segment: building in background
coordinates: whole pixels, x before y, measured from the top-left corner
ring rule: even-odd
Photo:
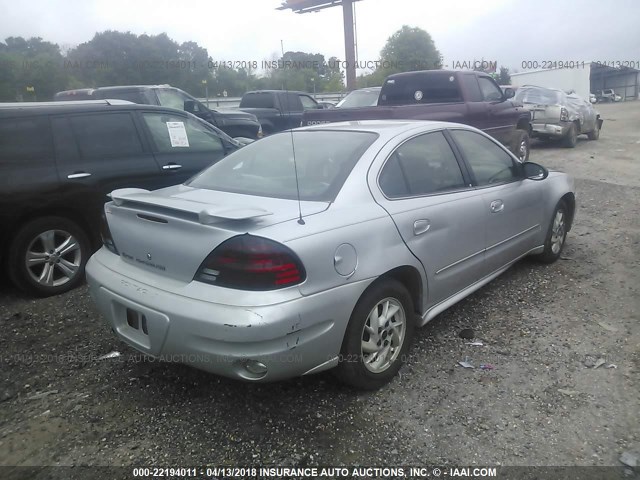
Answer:
[[[555,68],[516,73],[511,73],[511,82],[513,86],[534,85],[549,88],[559,89],[565,91],[573,91],[583,98],[588,99],[590,93],[596,93],[605,89],[612,89],[624,100],[635,100],[639,98],[640,70],[627,67],[611,67],[595,62],[576,68]]]

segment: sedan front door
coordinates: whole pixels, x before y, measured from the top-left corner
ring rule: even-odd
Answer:
[[[482,194],[483,206],[483,217],[486,225],[485,254],[485,266],[487,276],[527,253],[536,246],[535,242],[541,229],[543,197],[543,183],[525,179],[522,164],[516,160],[500,145],[483,134],[461,129],[452,129],[450,133],[465,160],[478,192]]]

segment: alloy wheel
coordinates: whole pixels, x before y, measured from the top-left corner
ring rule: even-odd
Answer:
[[[565,218],[564,211],[559,209],[556,213],[553,224],[552,228],[551,243],[551,249],[553,253],[557,255],[561,251],[565,238]]]
[[[406,327],[406,315],[402,305],[396,298],[385,298],[376,304],[367,317],[362,333],[361,346],[361,353],[364,366],[369,371],[377,374],[386,371],[400,354],[405,339]]]
[[[78,275],[82,259],[82,254],[79,242],[73,235],[63,230],[48,230],[41,233],[31,241],[26,251],[25,264],[30,277],[41,286],[54,287],[63,285],[70,281]]]

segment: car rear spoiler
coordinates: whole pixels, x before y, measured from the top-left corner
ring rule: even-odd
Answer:
[[[246,220],[274,214],[273,213],[258,207],[202,204],[202,203],[184,199],[160,196],[154,194],[148,190],[136,188],[115,189],[109,196],[117,207],[125,204],[152,205],[189,213],[197,215],[198,219],[201,224],[212,224],[222,220]]]

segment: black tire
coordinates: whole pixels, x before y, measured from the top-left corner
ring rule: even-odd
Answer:
[[[32,220],[21,227],[16,234],[10,246],[8,264],[9,275],[15,286],[27,293],[43,297],[64,293],[80,285],[84,278],[84,271],[86,263],[91,253],[90,243],[85,233],[74,221],[61,217],[49,216]],[[29,269],[26,264],[28,250],[42,252],[43,256],[47,254],[42,234],[46,236],[46,232],[54,232],[52,236],[53,245],[57,247],[63,242],[67,235],[73,239],[78,248],[72,248],[67,253],[57,254],[57,248],[45,259]],[[46,268],[51,270],[51,282],[41,281],[33,277],[44,273]],[[72,265],[76,268],[67,270],[68,274],[63,274],[63,267],[68,269],[67,265]]]
[[[383,279],[367,289],[359,300],[352,314],[343,339],[340,362],[335,371],[336,376],[345,384],[364,390],[375,390],[390,382],[396,375],[403,363],[413,338],[413,334],[415,326],[415,314],[412,300],[406,288],[399,282],[393,279]],[[382,309],[386,301],[396,304],[401,309],[387,321],[383,328],[378,329],[379,340],[376,345],[385,346],[384,342],[389,342],[390,349],[393,342],[392,335],[387,335],[393,323],[400,324],[400,315],[404,315],[404,335],[400,342],[392,352],[390,360],[386,366],[379,372],[374,372],[364,364],[366,359],[375,359],[375,354],[362,352],[362,344],[368,336],[370,341],[376,342],[369,333],[365,331],[365,326],[370,323],[369,316],[375,308]]]
[[[566,136],[562,140],[563,146],[569,148],[574,148],[577,144],[578,130],[575,123],[572,123]]]
[[[548,264],[553,263],[560,258],[563,249],[566,242],[567,230],[567,223],[569,212],[568,206],[564,200],[560,200],[555,209],[549,226],[544,245],[544,251],[535,257],[541,262]],[[554,237],[557,238],[555,234],[554,229],[556,218],[560,211],[562,214],[563,222],[560,246],[559,250],[555,251],[554,244]]]
[[[516,130],[514,136],[511,150],[515,156],[519,158],[522,163],[528,161],[530,152],[530,138],[528,132],[521,130]]]
[[[600,127],[599,120],[596,121],[595,129],[587,134],[589,140],[593,140],[594,141],[599,139],[600,131]]]

